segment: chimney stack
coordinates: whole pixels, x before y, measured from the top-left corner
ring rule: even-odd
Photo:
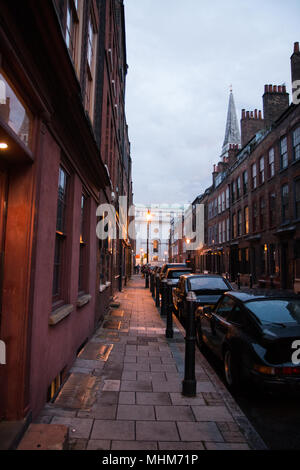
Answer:
[[[300,59],[299,42],[295,42],[294,45],[294,51],[291,57],[291,69],[292,87],[292,91],[293,95],[292,99],[294,104],[299,104],[300,102]]]
[[[244,147],[254,136],[257,132],[264,128],[265,124],[262,118],[262,114],[260,110],[255,109],[254,111],[248,111],[242,110],[241,125],[241,131],[242,147]]]
[[[265,85],[265,92],[263,96],[263,106],[265,125],[266,128],[270,127],[280,116],[289,106],[289,95],[286,91],[286,85],[278,86],[274,85]]]

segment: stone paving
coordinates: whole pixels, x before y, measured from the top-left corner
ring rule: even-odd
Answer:
[[[69,449],[88,450],[227,450],[265,449],[263,443],[229,393],[200,352],[196,350],[197,397],[189,398],[182,395],[182,381],[184,374],[184,331],[174,316],[174,339],[165,339],[166,323],[157,308],[149,290],[145,288],[144,280],[139,276],[134,276],[125,289],[117,296],[120,307],[112,308],[102,324],[78,356],[74,364],[69,377],[54,403],[47,404],[36,422],[65,425],[69,427]]]

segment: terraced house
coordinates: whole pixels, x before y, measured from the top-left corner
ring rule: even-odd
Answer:
[[[263,110],[246,111],[242,109],[241,124],[241,136],[239,132],[232,91],[230,97],[225,137],[220,162],[214,166],[212,186],[207,189],[204,194],[198,197],[197,202],[205,204],[205,245],[201,251],[193,253],[197,269],[226,274],[234,281],[240,273],[241,284],[248,285],[252,282],[264,286],[285,288],[299,290],[300,286],[300,156],[300,108],[297,101],[291,103],[285,85],[265,85],[263,97]],[[299,43],[295,43],[291,61],[293,91],[297,90],[295,84],[300,78],[299,66],[300,60]]]
[[[21,1],[0,1],[0,183],[1,303],[0,338],[6,349],[6,363],[0,365],[0,424],[14,421],[20,427],[37,414],[47,400],[54,399],[76,356],[101,320],[116,289],[121,288],[126,275],[130,275],[130,242],[125,233],[122,241],[98,240],[95,227],[104,214],[96,212],[100,203],[114,203],[118,219],[118,193],[132,202],[131,166],[130,147],[124,107],[127,66],[126,59],[124,8],[122,0],[44,0],[40,2],[25,0]]]

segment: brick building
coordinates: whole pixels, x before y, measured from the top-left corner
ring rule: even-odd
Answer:
[[[126,234],[120,247],[116,241],[98,241],[96,234],[97,217],[95,212],[100,203],[117,203],[117,194],[124,195],[130,203],[132,196],[130,147],[124,108],[126,70],[127,72],[123,0],[43,0],[43,7],[31,0],[13,1],[1,1],[0,16],[0,185],[1,299],[0,338],[6,346],[6,364],[0,364],[0,426],[7,421],[25,422],[36,416],[46,401],[55,397],[76,356],[101,319],[116,288],[116,275],[130,273],[130,259],[125,263],[125,251],[129,251],[130,243]],[[105,146],[109,140],[108,154]]]
[[[221,161],[214,168],[212,185],[197,200],[205,205],[205,245],[202,250],[193,253],[197,270],[228,274],[233,281],[240,272],[242,284],[249,284],[250,274],[255,282],[263,286],[272,286],[298,290],[300,275],[300,225],[299,221],[300,181],[300,108],[298,103],[289,103],[289,96],[284,85],[265,85],[263,97],[263,112],[259,110],[250,111],[242,110],[241,123],[241,142],[234,142],[227,129],[236,129],[227,119],[226,130],[226,150],[222,149]],[[299,43],[295,43],[294,52],[291,58],[292,82],[299,80]],[[232,99],[230,99],[228,116],[234,115]]]

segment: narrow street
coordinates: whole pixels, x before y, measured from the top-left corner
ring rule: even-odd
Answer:
[[[174,339],[165,339],[166,326],[143,279],[139,276],[134,276],[128,285],[118,297],[119,307],[112,309],[102,325],[79,354],[68,379],[54,402],[47,404],[34,425],[63,425],[69,429],[68,449],[84,450],[176,450],[233,449],[264,449],[264,444],[200,352],[196,350],[197,397],[189,398],[182,395],[182,380],[184,376],[184,330],[174,317]],[[33,448],[35,435],[29,430],[18,448]],[[47,448],[47,440],[43,445]]]

